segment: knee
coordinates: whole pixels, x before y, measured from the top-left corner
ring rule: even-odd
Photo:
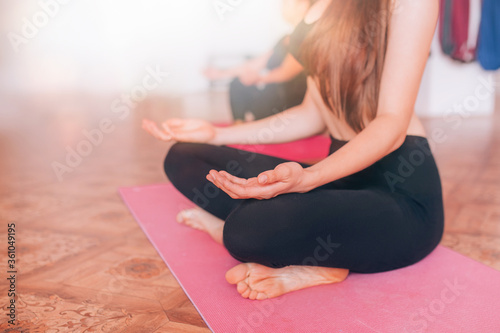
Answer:
[[[245,209],[246,203],[242,203],[237,209],[230,214],[226,220],[223,232],[223,244],[231,255],[236,259],[243,262],[254,262],[269,265],[266,260],[269,254],[272,250],[271,248],[273,243],[271,236],[267,229],[262,226],[260,222],[249,209]]]
[[[248,262],[248,256],[249,252],[248,245],[248,240],[241,236],[241,228],[238,228],[237,224],[231,222],[227,219],[224,226],[223,233],[223,245],[231,255],[236,259],[242,262]]]
[[[235,231],[233,227],[231,231],[227,231],[227,221],[224,228],[223,237],[223,242],[224,246],[232,257],[242,262],[252,262],[261,263],[260,258],[263,256],[257,248],[256,245],[250,237],[242,237],[241,233]]]
[[[195,152],[195,144],[181,142],[177,142],[170,148],[164,160],[164,169],[166,174],[169,179],[174,175],[183,163],[188,160],[191,155],[192,157]]]
[[[231,81],[229,86],[230,92],[234,92],[235,90],[237,91],[245,88],[247,86],[244,86],[241,82],[239,78],[236,78]]]
[[[182,149],[179,149],[179,143],[175,143],[168,151],[166,156],[164,160],[164,169],[166,174],[169,179],[172,173],[174,164],[177,159],[178,161],[179,151],[182,151]]]

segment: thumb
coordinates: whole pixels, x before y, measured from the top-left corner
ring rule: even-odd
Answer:
[[[282,165],[278,165],[274,170],[267,171],[262,173],[258,176],[258,182],[261,184],[269,184],[285,180],[289,175],[289,170],[286,166]]]
[[[177,132],[173,132],[173,138],[177,141],[179,142],[206,143],[207,139],[202,135],[204,134],[197,131],[179,131]]]

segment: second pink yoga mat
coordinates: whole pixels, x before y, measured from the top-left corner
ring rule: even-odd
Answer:
[[[175,218],[178,211],[194,206],[169,184],[119,189],[120,193],[137,221],[212,331],[224,333],[241,332],[266,332],[270,333],[293,332],[308,333],[353,332],[357,333],[370,332],[388,333],[392,332],[487,333],[500,332],[500,273],[490,268],[441,246],[424,260],[410,267],[390,272],[364,275],[352,274],[342,283],[315,287],[291,293],[277,298],[264,301],[252,301],[241,298],[234,287],[225,281],[224,273],[238,262],[229,255],[223,246],[216,244],[207,234],[176,223]]]
[[[264,145],[230,145],[232,147],[257,153],[274,156],[285,159],[301,162],[311,162],[318,161],[326,157],[328,154],[331,141],[328,137],[319,135],[304,139],[288,143]]]

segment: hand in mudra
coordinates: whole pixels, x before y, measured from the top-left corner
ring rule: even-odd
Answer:
[[[231,78],[230,77],[225,71],[212,67],[208,67],[203,71],[203,75],[207,78],[211,80],[218,80],[227,78]]]
[[[278,165],[274,170],[264,172],[253,178],[247,179],[236,177],[224,171],[211,170],[206,178],[234,199],[247,199],[252,198],[261,200],[275,197],[281,194],[297,192],[306,192],[302,184],[305,175],[305,171],[299,163],[293,162],[289,162]]]
[[[208,143],[216,137],[216,129],[212,124],[204,120],[196,119],[182,119],[174,118],[166,121],[161,124],[161,128],[158,127],[156,123],[148,119],[144,119],[142,125],[143,129],[145,130],[154,137],[160,140],[168,142],[172,141],[200,143]]]
[[[239,77],[239,79],[242,84],[246,86],[250,86],[255,85],[259,82],[260,78],[260,75],[258,71],[250,68],[250,69],[245,70]]]

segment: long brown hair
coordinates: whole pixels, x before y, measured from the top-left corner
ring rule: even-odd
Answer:
[[[391,0],[333,0],[304,42],[302,49],[302,55],[305,62],[305,66],[309,73],[318,80],[320,93],[324,102],[335,115],[345,119],[348,125],[357,132],[363,130],[367,122],[375,118],[377,110],[382,72],[386,54],[391,5]]]

